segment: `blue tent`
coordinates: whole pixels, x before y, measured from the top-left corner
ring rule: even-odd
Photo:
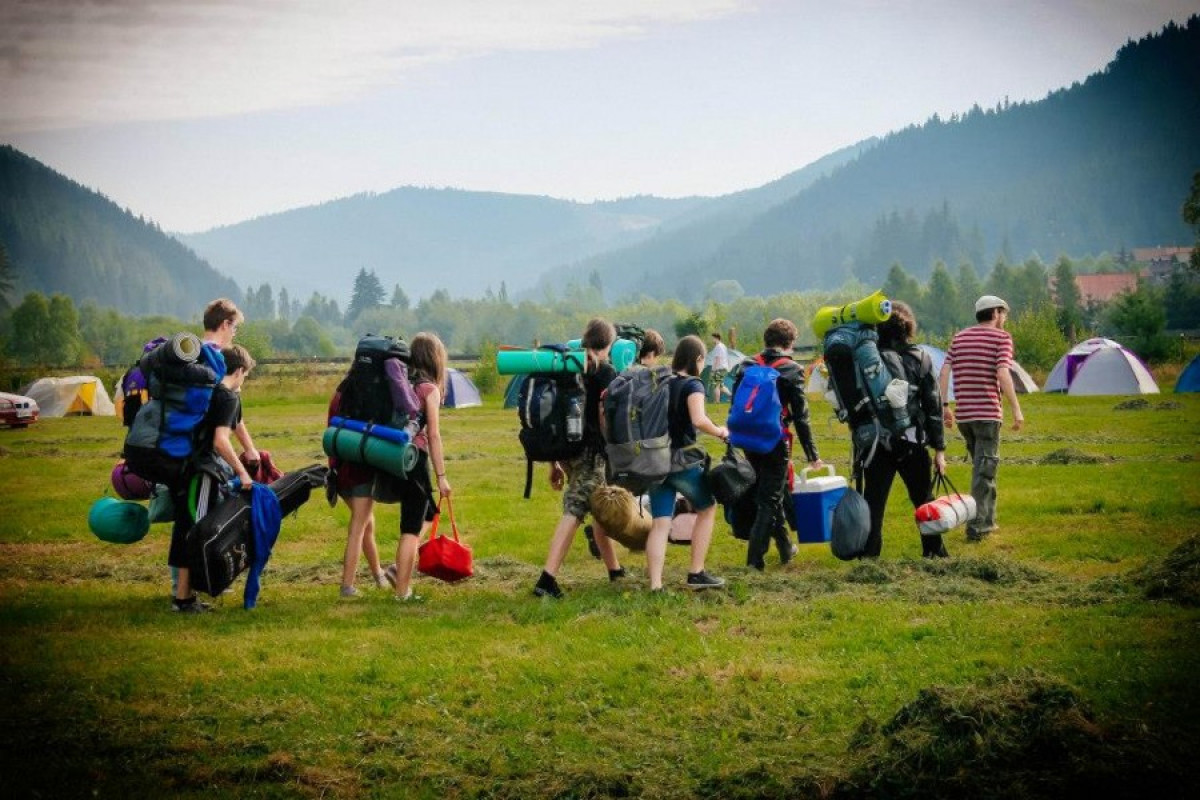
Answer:
[[[516,408],[519,404],[520,387],[523,380],[526,376],[522,374],[512,376],[505,390],[504,397],[504,408]]]
[[[1189,363],[1181,373],[1178,378],[1175,387],[1175,393],[1196,392],[1200,392],[1200,355],[1196,355]]]
[[[449,408],[458,408],[482,405],[482,400],[478,389],[466,374],[454,368],[447,368],[446,394],[442,404]]]

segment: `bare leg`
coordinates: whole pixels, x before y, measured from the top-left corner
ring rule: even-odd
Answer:
[[[603,527],[597,522],[593,520],[593,534],[595,543],[608,570],[613,571],[620,569],[620,565],[611,539],[607,535]]]
[[[574,535],[581,522],[579,518],[569,514],[564,514],[560,519],[553,534],[544,568],[546,572],[552,576],[556,575],[564,562],[573,540]],[[601,536],[599,534],[596,538],[599,548]],[[611,557],[611,542],[608,543],[609,552]],[[602,536],[607,542],[607,535]],[[602,556],[605,550],[601,549]]]
[[[411,585],[418,547],[430,527],[430,523],[425,523],[420,534],[416,535],[401,533],[397,549],[396,559],[397,575],[396,573],[395,593],[397,597],[403,599],[407,597],[411,589]]]
[[[354,587],[359,555],[363,547],[363,540],[368,524],[373,518],[373,499],[369,497],[351,497],[348,502],[351,512],[347,543],[344,556],[342,580],[342,587]]]
[[[661,589],[663,585],[663,574],[667,544],[671,525],[671,516],[654,518],[646,546],[646,557],[651,591]]]
[[[375,519],[372,513],[364,529],[362,544],[362,553],[366,558],[373,578],[381,574],[381,566],[375,532]]]
[[[691,562],[690,573],[697,573],[704,570],[706,557],[712,538],[716,513],[716,504],[697,513],[697,518],[694,524],[691,542]]]

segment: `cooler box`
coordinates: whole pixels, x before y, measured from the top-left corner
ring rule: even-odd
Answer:
[[[801,543],[828,543],[831,537],[833,510],[847,489],[848,484],[845,477],[837,476],[832,465],[823,467],[824,475],[812,476],[812,467],[801,470],[795,482],[792,498],[796,518],[798,538]]]

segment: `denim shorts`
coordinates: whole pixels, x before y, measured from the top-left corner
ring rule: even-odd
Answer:
[[[697,465],[685,470],[669,474],[662,484],[655,486],[649,492],[652,518],[672,517],[674,510],[676,493],[683,495],[692,505],[696,511],[702,511],[714,505],[715,500],[704,478],[704,465]]]

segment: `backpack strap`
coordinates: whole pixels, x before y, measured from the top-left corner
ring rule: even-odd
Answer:
[[[533,476],[533,461],[527,457],[526,462],[526,478],[523,498],[527,500],[531,498],[531,492]]]

